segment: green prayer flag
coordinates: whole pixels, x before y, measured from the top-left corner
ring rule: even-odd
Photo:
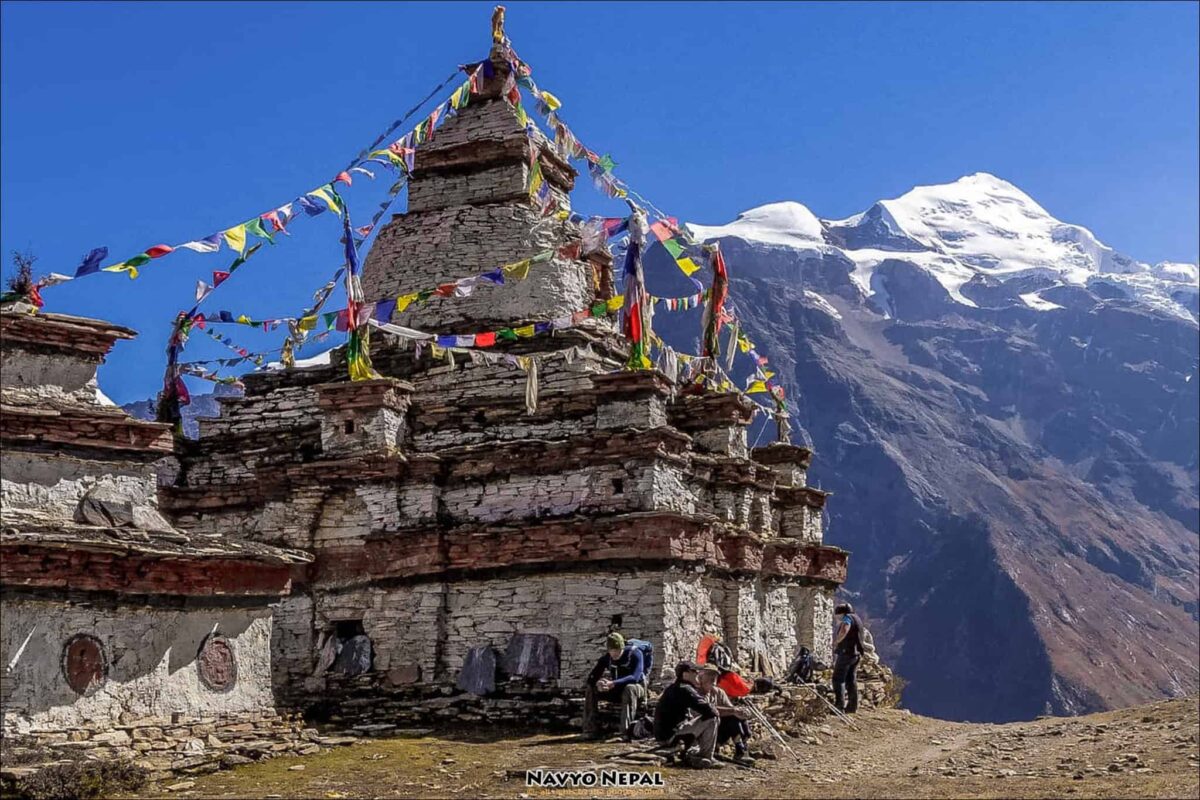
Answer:
[[[662,242],[663,247],[671,253],[672,257],[677,259],[684,251],[685,248],[673,239],[667,239]]]
[[[151,258],[148,254],[143,253],[127,260],[124,265],[128,267],[137,267],[149,262]]]
[[[607,311],[607,304],[604,302],[597,302],[590,308],[593,317],[602,317],[606,315]]]
[[[616,165],[616,162],[612,159],[611,155],[605,154],[599,159],[598,164],[605,172],[611,172]]]
[[[241,266],[261,248],[262,244],[261,242],[254,245],[242,255],[237,258],[231,265],[227,271],[231,273]]]
[[[266,231],[259,217],[245,223],[245,229],[249,232],[274,244],[272,235]]]
[[[506,328],[496,332],[497,339],[508,341],[517,341],[518,337],[513,329],[509,328]]]

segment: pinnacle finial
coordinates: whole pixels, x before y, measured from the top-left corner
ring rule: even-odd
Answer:
[[[494,8],[491,21],[493,41],[499,44],[505,40],[504,23],[505,7],[502,5],[498,5]]]

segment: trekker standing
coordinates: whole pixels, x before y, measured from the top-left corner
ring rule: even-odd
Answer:
[[[621,703],[620,726],[620,736],[629,739],[639,704],[647,697],[644,676],[644,659],[642,650],[631,645],[627,646],[624,638],[620,633],[612,632],[606,639],[606,653],[597,662],[587,679],[583,723],[584,735],[595,735],[597,731],[596,717],[598,700],[602,699]]]
[[[835,696],[835,704],[838,709],[850,714],[856,713],[858,704],[858,689],[856,679],[856,671],[863,649],[861,640],[863,628],[861,621],[849,603],[841,603],[834,610],[835,617],[840,619],[834,638],[834,660],[832,680]]]

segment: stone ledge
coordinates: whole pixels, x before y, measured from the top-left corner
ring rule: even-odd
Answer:
[[[100,360],[110,351],[117,340],[137,338],[137,331],[97,319],[50,313],[29,314],[5,312],[0,314],[0,335],[4,338],[6,347],[15,345],[24,349],[32,348],[39,350],[89,355]]]
[[[636,512],[604,517],[575,517],[531,524],[465,525],[449,529],[432,526],[369,535],[364,542],[351,546],[318,548],[309,571],[309,582],[322,587],[361,585],[384,579],[415,579],[434,580],[467,578],[472,572],[539,565],[604,563],[702,566],[733,574],[760,574],[839,583],[845,576],[846,551],[787,539],[765,539],[707,518],[671,512]]]
[[[781,486],[776,488],[776,496],[782,506],[803,504],[818,509],[824,508],[828,497],[833,493],[810,487],[787,487]]]
[[[761,464],[773,466],[777,465],[792,466],[806,470],[810,468],[813,455],[813,451],[808,448],[795,445],[779,443],[773,443],[766,446],[753,448],[751,452],[751,458]]]
[[[58,445],[87,447],[107,450],[148,451],[165,454],[171,453],[174,447],[171,425],[134,419],[123,412],[101,409],[73,409],[5,405],[0,408],[0,441],[9,446],[27,443],[37,445],[52,443]]]

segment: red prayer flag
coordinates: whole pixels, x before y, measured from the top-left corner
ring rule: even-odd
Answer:
[[[449,283],[438,286],[434,292],[435,295],[445,297],[453,296],[456,287],[456,283]]]
[[[350,175],[347,171],[341,171],[335,178],[333,182],[334,183],[342,182],[348,186],[352,185],[352,179]]]
[[[657,239],[661,242],[672,238],[673,234],[667,224],[663,221],[654,222],[650,227],[650,231],[654,233]]]
[[[230,276],[230,272],[220,271],[213,271],[213,286],[214,288],[218,286]]]
[[[278,208],[265,214],[261,215],[261,219],[270,223],[272,228],[273,232],[283,232],[287,234],[284,224],[281,220],[278,213]]]
[[[478,347],[489,347],[495,345],[496,336],[495,332],[490,332],[488,333],[480,333],[475,335],[475,345]]]
[[[173,252],[174,248],[165,244],[158,244],[145,251],[150,258],[159,258]]]

